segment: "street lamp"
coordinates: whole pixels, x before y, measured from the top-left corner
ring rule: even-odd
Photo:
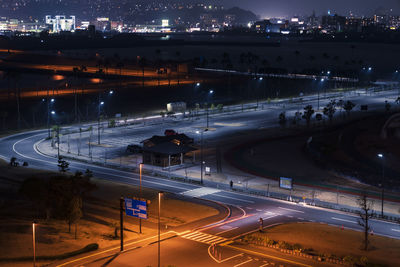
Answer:
[[[161,230],[160,221],[161,203],[161,198],[163,194],[163,192],[159,192],[158,195],[158,267],[162,266],[160,264],[160,234]]]
[[[111,95],[115,92],[112,90],[110,90],[109,93]]]
[[[139,200],[142,201],[142,171],[143,163],[140,163],[139,166],[139,172],[140,176],[139,174],[140,179],[139,194]],[[139,232],[142,233],[142,221],[140,217],[139,218]]]
[[[201,143],[200,154],[201,166],[200,164],[201,170],[200,169],[201,174],[201,184],[203,184],[203,168],[204,164],[203,157],[203,133],[208,131],[208,128],[207,128],[202,131],[196,131],[197,134],[201,134]]]
[[[50,101],[48,97],[47,98],[47,122],[48,134],[48,138],[50,138],[50,104],[52,104],[56,101],[55,100],[53,97]],[[54,115],[53,111],[51,111],[51,114]],[[41,100],[44,101],[44,99]]]
[[[381,187],[382,191],[381,196],[382,203],[381,204],[381,216],[383,219],[384,212],[383,214],[384,200],[384,158],[383,154],[380,153],[376,155],[382,160],[382,176]]]
[[[37,266],[36,265],[36,252],[35,243],[36,243],[35,240],[36,242],[35,238],[36,240],[35,235],[35,229],[36,223],[35,220],[32,224],[32,234],[33,250],[33,267]]]
[[[98,143],[100,146],[100,122],[101,106],[105,105],[104,104],[104,101],[100,101],[100,94],[99,92],[98,103]]]
[[[319,110],[320,106],[320,102],[319,93],[320,89],[319,91],[319,87],[317,87],[318,102],[318,106],[317,110]],[[320,82],[321,81],[322,84],[325,80],[324,78],[321,78]]]

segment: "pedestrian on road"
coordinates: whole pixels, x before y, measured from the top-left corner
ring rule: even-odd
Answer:
[[[230,183],[230,187],[232,190],[233,186],[233,181],[231,179]]]

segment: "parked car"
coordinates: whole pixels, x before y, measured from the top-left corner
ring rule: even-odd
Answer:
[[[177,135],[178,134],[175,130],[171,129],[166,129],[164,133],[165,136]]]
[[[126,152],[135,153],[135,154],[138,153],[142,153],[143,149],[140,145],[132,144],[130,145],[128,145],[126,149]]]

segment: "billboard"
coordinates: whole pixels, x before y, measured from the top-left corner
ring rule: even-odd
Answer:
[[[280,188],[289,189],[289,190],[293,189],[293,183],[292,178],[290,178],[280,177],[280,182],[279,184]]]

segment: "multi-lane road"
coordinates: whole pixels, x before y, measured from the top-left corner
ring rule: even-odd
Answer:
[[[182,231],[173,233],[176,237],[163,241],[163,264],[172,264],[178,266],[262,266],[270,262],[281,263],[286,266],[307,265],[307,262],[300,260],[292,261],[278,256],[252,253],[244,249],[240,250],[230,248],[228,242],[244,234],[259,229],[259,217],[264,219],[264,227],[289,222],[317,222],[362,231],[359,225],[357,216],[337,211],[329,210],[262,197],[248,195],[232,191],[208,187],[206,182],[203,186],[190,184],[144,175],[142,181],[142,186],[191,198],[195,197],[220,203],[227,206],[234,212],[229,218],[216,224],[210,225],[195,229],[183,229]],[[58,171],[56,158],[41,153],[35,148],[35,144],[47,137],[47,130],[38,130],[0,138],[0,157],[7,161],[14,155],[20,160],[27,161],[32,168]],[[71,171],[85,171],[88,167],[97,178],[134,185],[139,185],[139,178],[137,174],[86,163],[71,161],[70,167]],[[137,247],[114,259],[108,263],[114,266],[144,266],[151,265],[156,266],[157,260],[154,253],[155,245],[143,247]],[[393,223],[377,220],[371,220],[371,227],[375,234],[400,239],[400,226]],[[91,263],[93,259],[98,259],[102,255],[98,255],[71,262],[66,262],[66,265],[74,266],[83,264],[88,265],[98,266],[99,262]],[[212,244],[226,244],[220,252],[212,251]],[[309,98],[311,103],[315,102],[315,98]],[[221,251],[223,253],[222,257],[218,256]],[[103,261],[110,261],[108,257]]]

